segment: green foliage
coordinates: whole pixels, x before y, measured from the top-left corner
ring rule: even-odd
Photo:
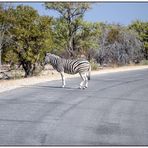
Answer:
[[[148,22],[144,22],[137,20],[138,21],[134,21],[130,26],[129,24],[129,28],[134,30],[138,32],[140,40],[143,42],[144,46],[144,48],[145,58],[148,59]]]
[[[46,8],[50,10],[54,10],[58,12],[60,14],[60,18],[56,19],[55,21],[54,32],[55,32],[54,36],[56,45],[56,51],[60,49],[60,51],[62,51],[66,50],[69,54],[71,56],[75,56],[75,51],[78,50],[77,40],[77,36],[82,29],[81,29],[84,13],[90,8],[90,4],[88,3],[83,3],[69,2],[61,3],[49,2],[51,3],[46,2],[45,5]]]
[[[91,66],[91,69],[94,70],[98,70],[99,67],[98,62],[97,64],[95,60],[91,60],[90,62]]]
[[[100,27],[101,23],[93,23],[87,22],[83,20],[84,13],[89,9],[90,9],[90,3],[73,3],[70,2],[66,3],[45,3],[46,8],[48,9],[57,11],[60,15],[60,18],[56,19],[55,18],[54,29],[54,39],[55,47],[53,51],[54,52],[57,54],[60,54],[65,53],[66,50],[68,52],[70,56],[78,56],[82,54],[82,55],[86,55],[86,57],[88,57],[88,53],[90,49],[95,48],[95,50],[98,46],[98,38],[100,35]]]
[[[52,47],[53,42],[52,41],[52,37],[51,26],[52,20],[50,17],[46,16],[39,16],[39,15],[36,10],[35,11],[32,7],[20,5],[13,9],[7,11],[11,11],[11,14],[13,19],[9,20],[12,26],[9,30],[9,31],[13,37],[13,42],[10,47],[9,45],[5,50],[5,54],[15,53],[17,56],[17,60],[13,59],[13,62],[17,61],[22,64],[23,67],[26,72],[27,69],[28,73],[25,74],[27,75],[32,75],[35,68],[34,66],[35,64],[43,61],[44,55],[46,51],[50,51]],[[6,56],[5,57],[5,61],[12,60],[12,59],[7,59],[10,57]],[[9,50],[13,50],[10,53]]]
[[[0,6],[0,66],[2,62],[1,59],[3,59],[3,58],[2,56],[4,51],[3,50],[4,46],[8,45],[11,41],[11,37],[9,31],[9,30],[11,26],[9,19],[12,17],[10,17],[11,15],[10,11],[7,11],[9,8],[9,10],[12,8],[10,7],[7,8],[7,4],[1,3]]]
[[[76,37],[76,39],[77,43],[76,43],[79,47],[79,51],[83,54],[85,54],[87,56],[89,49],[94,49],[98,48],[98,39],[101,34],[100,31],[100,23],[92,23],[84,21],[82,21],[81,24],[81,31],[80,29]]]
[[[64,19],[60,18],[61,19],[57,19],[53,21],[53,37],[54,47],[52,52],[57,53],[55,54],[59,54],[63,52],[64,52],[64,51],[67,47],[68,37],[68,35],[67,26],[68,28],[67,24],[66,24]]]
[[[63,18],[67,21],[70,21],[71,22],[79,17],[83,17],[84,13],[90,8],[90,3],[85,3],[69,2],[57,2],[59,3],[55,2],[46,2],[45,5],[46,8],[52,10],[54,10],[58,12],[62,18]]]
[[[119,35],[120,33],[120,29],[116,27],[112,27],[109,32],[108,35],[108,41],[110,44],[114,43],[114,42],[119,40],[120,36]]]
[[[140,63],[140,65],[148,65],[148,60],[142,60]]]

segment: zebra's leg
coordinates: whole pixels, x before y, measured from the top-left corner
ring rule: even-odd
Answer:
[[[88,88],[88,77],[86,72],[85,75],[85,86],[83,87]]]
[[[65,79],[64,72],[60,72],[62,80],[62,87],[65,87]]]
[[[85,73],[83,74],[84,80],[83,88],[85,88],[83,89],[88,88],[88,80],[87,73]]]
[[[79,86],[80,89],[84,88],[85,79],[85,75],[83,73],[79,73],[83,81],[80,83],[80,88]]]

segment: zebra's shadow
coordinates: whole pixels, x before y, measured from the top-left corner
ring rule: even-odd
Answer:
[[[61,89],[66,90],[64,89],[70,90],[79,89],[79,87],[73,87],[65,86],[64,88],[60,86],[56,86],[46,85],[39,85],[35,86],[31,86],[31,88],[42,89],[40,88],[51,89],[59,89],[63,90]]]

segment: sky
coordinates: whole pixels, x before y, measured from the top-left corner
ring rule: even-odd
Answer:
[[[148,2],[142,2],[138,1],[140,2],[101,2],[97,2],[92,5],[92,8],[85,13],[84,20],[92,22],[102,22],[111,23],[115,23],[123,25],[127,25],[131,23],[133,21],[138,20],[136,19],[143,21],[148,21]],[[57,13],[50,10],[50,11],[45,9],[44,4],[45,3],[35,2],[29,3],[27,2],[22,3],[25,5],[29,5],[38,10],[39,14],[42,15],[47,15],[56,17],[58,16]],[[21,3],[17,3],[17,5],[19,4]]]

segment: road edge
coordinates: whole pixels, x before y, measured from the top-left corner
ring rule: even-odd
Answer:
[[[10,85],[6,86],[0,86],[0,93],[2,93],[6,91],[9,91],[14,89],[19,88],[26,86],[29,86],[45,82],[59,80],[61,79],[59,74],[59,76],[57,77],[56,77],[49,79],[49,77],[46,77],[48,78],[43,79],[40,77],[34,77],[28,78],[17,80],[13,80],[12,79],[13,83],[10,87]],[[99,75],[113,73],[121,72],[130,71],[137,70],[148,69],[148,65],[143,65],[141,66],[126,66],[122,67],[108,68],[103,68],[97,71],[92,71],[91,73],[92,77],[94,75]],[[74,75],[70,75],[66,74],[65,78],[75,78],[80,76],[78,74]],[[36,80],[32,82],[29,80],[34,79]],[[15,84],[15,81],[20,83],[16,84]],[[7,83],[9,83],[8,80]]]

